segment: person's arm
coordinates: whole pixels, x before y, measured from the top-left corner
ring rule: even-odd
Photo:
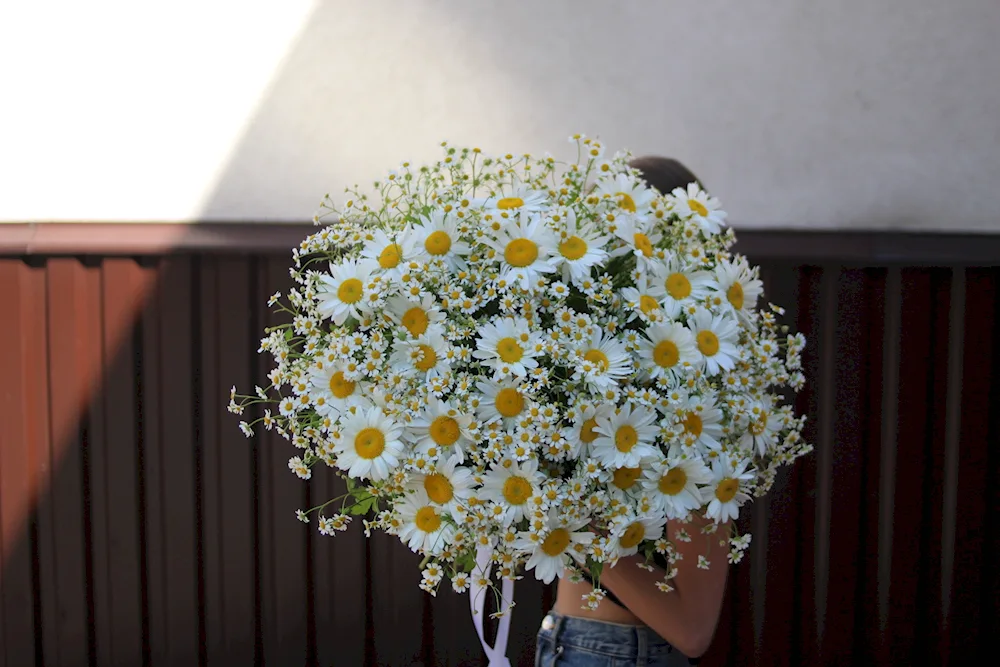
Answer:
[[[720,616],[729,568],[727,546],[719,546],[720,537],[728,535],[729,524],[720,525],[717,532],[707,537],[701,534],[701,527],[707,522],[703,519],[694,519],[690,524],[668,524],[668,531],[683,527],[691,536],[691,542],[673,541],[675,549],[683,558],[676,564],[677,574],[670,582],[674,591],[665,593],[656,588],[655,584],[663,579],[665,572],[657,567],[651,572],[636,566],[644,560],[640,555],[621,559],[615,567],[604,570],[600,583],[616,595],[627,608],[654,631],[685,655],[692,658],[700,657],[710,646]],[[708,554],[710,565],[708,569],[697,568],[698,557],[706,554],[708,543],[712,546]]]

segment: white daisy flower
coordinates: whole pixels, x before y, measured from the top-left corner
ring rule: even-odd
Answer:
[[[629,287],[621,290],[621,297],[628,309],[632,311],[629,317],[629,322],[643,315],[648,322],[656,322],[675,319],[679,316],[680,310],[679,306],[671,300],[669,307],[665,301],[666,290],[661,281],[657,280],[647,273],[642,273],[637,281],[635,287]]]
[[[352,408],[364,408],[371,405],[370,400],[365,397],[368,383],[360,380],[351,380],[345,373],[348,365],[342,363],[325,363],[320,367],[313,367],[309,378],[311,394],[315,402],[319,398],[323,398],[324,405],[316,405],[316,410],[319,415],[336,414],[341,414],[348,411]]]
[[[415,493],[404,495],[397,503],[395,509],[402,524],[398,531],[399,539],[407,544],[412,551],[432,555],[440,554],[451,542],[455,532],[455,526],[444,518],[441,507],[434,505],[422,489],[418,489]]]
[[[440,461],[429,473],[412,475],[409,486],[413,490],[422,490],[431,502],[444,508],[449,514],[454,515],[458,514],[471,496],[474,483],[472,472],[467,468],[459,465],[460,461],[457,456],[452,456]]]
[[[478,414],[485,423],[501,421],[505,428],[512,428],[520,420],[526,418],[529,405],[529,400],[526,393],[527,387],[520,379],[507,379],[495,382],[489,380],[477,382],[476,387],[482,395],[478,407]]]
[[[584,380],[597,392],[616,386],[618,382],[630,376],[634,369],[633,362],[623,342],[595,327],[593,334],[575,347],[576,369],[573,376],[573,380]]]
[[[473,420],[471,415],[464,415],[447,402],[431,396],[422,412],[408,424],[406,431],[408,438],[414,442],[420,452],[436,459],[444,452],[452,451],[460,463],[464,461],[466,449],[475,441],[468,430]]]
[[[648,467],[643,463],[636,466],[624,466],[615,468],[602,476],[602,480],[606,480],[611,496],[623,500],[633,500],[642,487],[640,481]]]
[[[522,184],[511,187],[502,185],[494,195],[486,198],[476,198],[471,201],[471,206],[478,206],[487,211],[494,211],[511,215],[524,212],[535,212],[543,210],[547,203],[547,196],[545,192],[533,190]]]
[[[443,327],[445,320],[445,313],[440,310],[433,296],[427,295],[418,301],[402,297],[390,297],[387,301],[387,312],[391,319],[405,329],[409,335],[415,338],[425,334],[429,331],[443,332]]]
[[[534,215],[521,214],[517,220],[504,226],[494,239],[486,240],[487,244],[494,248],[501,258],[501,267],[500,280],[519,285],[522,289],[534,292],[541,276],[555,271],[555,261],[553,257],[557,244],[557,239],[554,233],[546,227],[541,217]]]
[[[666,292],[665,301],[668,306],[675,302],[681,306],[702,301],[717,285],[711,273],[697,269],[692,265],[686,263],[678,256],[668,253],[664,262],[656,264],[653,269],[656,279],[660,280]]]
[[[743,321],[746,321],[748,313],[755,309],[757,301],[763,293],[763,282],[756,278],[745,257],[739,256],[732,262],[723,260],[716,265],[714,272],[718,291],[733,308]]]
[[[448,357],[450,346],[445,338],[438,332],[432,330],[412,340],[397,341],[390,362],[392,370],[404,376],[417,376],[428,380],[441,375],[450,370],[451,363]]]
[[[466,592],[469,588],[471,584],[469,574],[462,572],[457,572],[451,577],[452,587],[455,592],[461,594]]]
[[[554,259],[557,267],[561,269],[563,281],[578,284],[590,276],[593,267],[604,262],[609,255],[604,247],[611,238],[607,236],[602,236],[589,224],[578,225],[575,211],[570,209],[562,217],[566,220],[560,225],[558,242]]]
[[[538,459],[533,459],[520,463],[508,459],[497,465],[493,465],[484,476],[479,496],[483,500],[495,503],[501,511],[498,519],[502,525],[508,526],[527,516],[531,510],[530,499],[539,493],[541,483],[546,476],[538,470]]]
[[[676,413],[684,430],[681,440],[682,445],[691,447],[696,446],[701,448],[702,452],[721,449],[720,441],[723,436],[723,421],[724,415],[717,403],[715,393],[707,392],[703,395],[691,395],[679,404]]]
[[[711,197],[698,187],[697,183],[690,183],[686,188],[677,188],[673,190],[669,199],[672,205],[672,209],[682,218],[694,221],[708,234],[713,235],[719,233],[726,218],[726,213],[720,209],[721,204],[717,198]]]
[[[712,477],[711,472],[701,459],[697,457],[687,458],[673,455],[646,470],[643,485],[657,508],[664,511],[668,519],[681,519],[687,516],[691,511],[698,510],[702,505],[701,493],[699,485],[709,483]]]
[[[591,446],[594,457],[604,465],[610,468],[638,466],[644,458],[656,456],[658,451],[653,445],[659,428],[655,425],[657,417],[655,412],[647,408],[627,403],[609,416],[598,416],[595,431],[599,434]]]
[[[404,445],[400,438],[404,430],[390,418],[385,415],[380,407],[374,406],[364,410],[359,410],[353,414],[344,415],[341,419],[341,436],[334,446],[337,467],[346,471],[350,477],[378,481],[387,479],[392,471],[398,467],[404,450]]]
[[[464,257],[470,253],[470,246],[461,239],[458,232],[458,224],[456,220],[447,216],[444,212],[436,210],[431,212],[430,216],[420,216],[423,222],[413,228],[413,235],[418,247],[419,257],[424,261],[438,260],[444,263],[451,271],[464,270],[466,266]]]
[[[662,239],[662,235],[654,229],[629,217],[616,220],[614,231],[615,236],[623,240],[626,245],[617,249],[610,254],[614,256],[619,256],[631,253],[635,255],[638,269],[642,271],[655,265],[658,252],[655,246]]]
[[[474,357],[481,360],[483,365],[492,369],[495,378],[512,376],[525,377],[530,370],[539,367],[535,357],[542,353],[541,334],[533,330],[525,318],[508,318],[487,322],[480,327],[477,332],[476,350],[472,353]]]
[[[523,553],[530,555],[525,567],[527,571],[534,569],[536,578],[546,584],[550,583],[557,577],[562,578],[567,567],[574,565],[583,566],[586,560],[587,548],[592,542],[595,536],[592,532],[580,530],[588,525],[589,517],[574,520],[556,512],[550,512],[545,519],[543,533],[534,535],[529,532],[521,532],[512,546]]]
[[[751,498],[746,491],[754,477],[753,471],[748,471],[751,462],[746,458],[732,462],[728,456],[723,455],[715,458],[712,463],[712,479],[708,486],[702,488],[702,503],[707,505],[705,516],[719,523],[738,519],[739,508]]]
[[[783,416],[774,410],[770,396],[764,396],[761,400],[752,405],[748,412],[748,422],[745,431],[739,441],[738,446],[748,450],[756,449],[760,456],[764,456],[767,450],[775,444],[778,433],[784,428],[785,424]]]
[[[597,406],[587,405],[580,413],[572,426],[566,427],[562,432],[567,442],[574,443],[573,457],[577,455],[576,448],[576,443],[582,446],[584,455],[589,453],[591,444],[600,436],[596,430],[598,417],[610,418],[614,410],[613,406],[606,404],[602,404]]]
[[[652,209],[651,205],[657,195],[652,189],[648,188],[642,180],[635,176],[624,173],[618,173],[613,179],[607,178],[599,180],[596,185],[597,193],[614,201],[621,212],[632,216],[639,221],[646,221]]]
[[[638,515],[631,513],[616,518],[611,527],[611,541],[609,545],[610,550],[619,558],[636,554],[640,543],[647,540],[654,541],[662,536],[666,521],[665,517],[646,514]]]
[[[739,354],[737,347],[738,341],[738,324],[732,316],[724,314],[714,314],[703,308],[697,308],[688,321],[695,338],[695,342],[708,375],[713,376],[724,370],[731,370],[735,365],[735,361]]]
[[[682,374],[686,368],[698,362],[700,358],[693,333],[682,324],[677,322],[664,325],[648,326],[645,331],[646,337],[639,340],[639,351],[643,369],[653,380],[661,377],[674,378]]]
[[[383,229],[376,229],[373,233],[373,239],[367,243],[361,253],[363,258],[376,262],[380,269],[392,276],[397,278],[406,263],[416,258],[417,253],[413,234],[409,229],[392,233],[391,237]]]
[[[371,260],[345,260],[339,264],[330,264],[330,273],[321,275],[316,290],[317,311],[324,318],[331,319],[335,325],[340,326],[350,317],[360,320],[367,305],[366,288],[372,273],[379,265]]]

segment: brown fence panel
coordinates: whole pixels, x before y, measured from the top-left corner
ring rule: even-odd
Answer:
[[[0,256],[0,284],[8,298],[0,334],[0,533],[0,667],[88,665],[484,665],[466,599],[443,588],[435,599],[418,591],[417,558],[394,538],[364,539],[361,525],[329,539],[295,520],[294,510],[315,505],[340,492],[343,483],[326,470],[303,484],[286,469],[295,447],[262,428],[247,440],[224,409],[230,385],[262,384],[268,361],[256,352],[264,326],[278,321],[265,305],[268,295],[289,285],[287,253],[257,230],[250,251],[196,245],[170,255]],[[953,237],[936,247],[907,238],[894,245],[880,237],[807,236],[781,246],[775,233],[741,235],[742,248],[761,266],[769,300],[787,306],[786,322],[810,338],[803,360],[809,383],[796,402],[810,417],[806,434],[817,452],[780,476],[771,495],[740,522],[755,535],[748,561],[733,570],[722,621],[704,665],[893,664],[963,664],[990,647],[998,632],[1000,534],[994,509],[1000,506],[1000,253],[996,241],[969,238],[967,253]],[[535,632],[554,594],[529,577],[519,582],[510,651],[512,665],[532,665]]]
[[[996,512],[1000,504],[1000,355],[1000,280],[995,269],[970,268],[966,275],[967,287],[965,301],[960,442],[956,474],[947,482],[955,496],[955,504],[950,509],[955,522],[949,562],[954,566],[946,572],[944,634],[942,641],[952,664],[970,664],[1000,635],[1000,616],[997,609],[1000,598],[1000,574],[996,565],[1000,560],[1000,534]]]
[[[97,314],[96,304],[88,303],[85,274],[90,270],[74,260],[55,258],[48,262],[44,297],[37,303],[44,311],[43,326],[37,330],[37,342],[47,349],[30,367],[48,387],[48,405],[25,414],[48,425],[46,437],[39,442],[39,461],[43,471],[56,473],[55,481],[37,501],[38,530],[39,578],[45,642],[43,648],[45,665],[71,665],[82,656],[88,657],[90,603],[88,582],[89,560],[86,505],[81,500],[87,498],[84,482],[84,457],[79,418],[100,375],[100,358],[90,354],[86,347],[86,337],[76,334],[87,327],[86,319]],[[60,322],[59,327],[45,327],[44,322]]]

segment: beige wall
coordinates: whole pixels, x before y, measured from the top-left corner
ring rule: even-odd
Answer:
[[[328,1],[62,2],[2,0],[0,12],[0,220],[265,220],[302,221],[310,217],[323,193],[372,179],[402,159],[423,160],[436,156],[440,139],[477,144],[490,151],[567,152],[566,137],[575,130],[602,137],[609,146],[677,156],[686,162],[722,197],[737,226],[1000,230],[1000,0],[738,0],[583,1],[499,0]]]

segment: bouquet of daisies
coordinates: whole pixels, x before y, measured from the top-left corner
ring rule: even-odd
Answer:
[[[694,185],[662,194],[648,187],[628,164],[628,153],[606,157],[599,141],[575,135],[578,157],[574,162],[523,156],[486,157],[480,150],[445,146],[442,159],[427,167],[404,163],[364,194],[355,187],[341,206],[326,198],[316,222],[323,227],[293,250],[295,288],[269,301],[287,315],[287,323],[267,330],[259,351],[275,358],[267,387],[230,398],[230,411],[240,414],[253,403],[275,404],[240,426],[248,436],[258,424],[276,430],[299,450],[288,467],[305,480],[315,466],[330,466],[346,480],[347,493],[298,515],[306,523],[316,513],[320,532],[331,536],[361,515],[365,531],[384,530],[423,556],[421,588],[434,593],[446,577],[456,591],[492,585],[487,564],[502,580],[513,581],[527,571],[548,584],[556,577],[588,574],[596,586],[584,604],[600,603],[600,569],[635,553],[670,564],[675,554],[664,524],[698,514],[710,520],[705,531],[736,518],[745,504],[770,489],[777,469],[811,450],[800,436],[804,420],[781,402],[781,392],[804,385],[799,356],[806,341],[775,321],[781,308],[757,309],[763,292],[757,268],[728,251],[736,239],[717,200]],[[750,539],[731,530],[717,539],[731,563],[739,560]]]

